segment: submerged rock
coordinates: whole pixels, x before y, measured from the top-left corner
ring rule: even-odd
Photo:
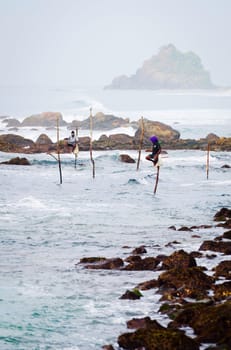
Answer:
[[[107,269],[105,270],[117,269],[121,268],[124,264],[122,259],[118,258],[104,259],[106,258],[100,258],[97,260],[93,260],[89,263],[85,262],[85,268],[88,269]],[[96,259],[95,257],[94,259]],[[83,261],[82,262],[83,264]]]
[[[124,299],[135,300],[140,299],[142,297],[142,293],[137,289],[136,288],[132,290],[127,290],[120,298],[120,299]]]
[[[119,158],[121,162],[130,163],[136,163],[136,161],[128,155],[126,154],[121,154],[119,157]]]
[[[15,157],[17,158],[13,158],[8,161],[2,162],[0,164],[18,165],[20,165],[27,166],[32,164],[27,160],[29,159],[25,158]]]

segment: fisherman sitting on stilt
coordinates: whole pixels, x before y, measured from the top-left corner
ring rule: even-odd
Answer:
[[[71,150],[68,152],[74,152],[76,147],[77,147],[78,143],[78,137],[76,137],[75,132],[76,131],[71,131],[71,135],[69,136],[70,137],[64,140],[67,140],[67,145],[69,150]]]
[[[152,161],[154,165],[154,166],[158,163],[159,155],[161,152],[161,147],[157,137],[155,136],[151,136],[149,140],[152,142],[152,150],[149,149],[145,151],[148,152],[153,152],[146,156],[146,160]]]

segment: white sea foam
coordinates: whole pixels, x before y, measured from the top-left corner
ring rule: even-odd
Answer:
[[[32,196],[28,196],[21,199],[15,203],[14,204],[15,207],[21,207],[37,209],[46,209],[47,207],[42,201]]]

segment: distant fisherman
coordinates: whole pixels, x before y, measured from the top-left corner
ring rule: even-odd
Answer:
[[[71,136],[70,134],[69,138],[65,139],[67,140],[67,145],[70,150],[70,152],[74,152],[76,147],[77,147],[79,141],[75,134],[75,131],[71,131]]]
[[[161,152],[161,147],[158,138],[155,136],[151,136],[149,140],[152,142],[152,150],[149,149],[145,151],[148,152],[153,152],[146,156],[146,160],[152,161],[154,165],[154,166],[158,163],[159,155]]]

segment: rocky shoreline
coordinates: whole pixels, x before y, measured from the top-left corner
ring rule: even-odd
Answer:
[[[143,257],[147,252],[146,246],[135,248],[126,259],[118,258],[93,257],[83,258],[76,264],[76,268],[129,271],[159,271],[159,278],[140,283],[131,290],[127,290],[120,298],[134,300],[145,296],[145,290],[153,289],[155,294],[160,294],[160,307],[158,313],[165,314],[170,319],[166,328],[148,316],[140,319],[132,319],[127,321],[127,328],[134,331],[126,332],[118,336],[117,342],[120,349],[133,350],[143,349],[150,350],[199,350],[201,344],[208,345],[204,350],[225,350],[231,348],[231,263],[230,259],[231,251],[231,209],[223,208],[214,215],[215,227],[222,227],[224,231],[223,235],[217,237],[213,240],[202,242],[199,250],[188,253],[183,250],[175,250],[170,256],[160,255],[153,257]],[[203,257],[207,259],[212,259],[221,252],[225,258],[212,270],[212,276],[208,275],[205,267],[197,264],[196,259]],[[203,225],[199,227],[182,227],[178,230],[191,232],[202,229],[210,229],[214,226]],[[194,333],[193,337],[186,334],[182,327],[190,327]],[[115,350],[112,344],[102,346],[104,350]],[[169,242],[173,246],[178,242]],[[175,226],[170,228],[176,230]]]
[[[110,115],[104,114],[100,112],[93,116],[93,122],[94,130],[109,130],[121,127],[132,127],[135,131],[134,136],[123,134],[114,134],[109,136],[102,134],[98,140],[93,140],[93,150],[135,150],[139,149],[142,134],[142,149],[150,148],[150,144],[149,137],[153,135],[158,136],[163,149],[176,150],[182,149],[201,150],[206,150],[209,144],[211,150],[216,151],[231,151],[231,138],[225,137],[219,137],[214,134],[208,134],[205,138],[197,139],[181,139],[178,131],[167,125],[158,121],[153,121],[146,119],[141,119],[136,122],[130,122],[129,119],[125,119]],[[48,130],[56,131],[58,120],[59,126],[74,130],[88,129],[90,124],[89,118],[81,122],[76,119],[69,124],[63,120],[61,113],[55,112],[46,112],[23,119],[22,123],[14,119],[5,118],[2,122],[6,123],[9,131],[16,131],[23,127],[29,127],[33,128],[44,127]],[[48,135],[42,133],[35,142],[31,140],[18,135],[9,133],[0,135],[0,151],[4,152],[32,154],[33,153],[49,153],[57,151],[57,142],[52,142]],[[90,137],[79,137],[79,147],[80,151],[88,151],[90,146]],[[67,153],[66,141],[63,139],[59,141],[59,153]]]

